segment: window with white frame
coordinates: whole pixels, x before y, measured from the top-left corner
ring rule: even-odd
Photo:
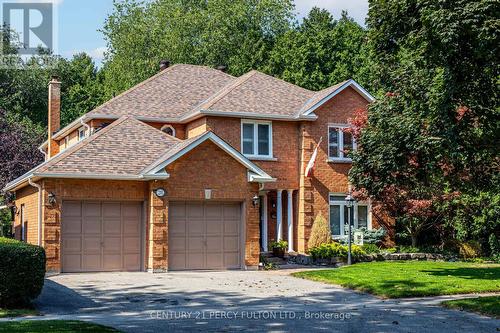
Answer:
[[[78,130],[78,141],[83,141],[81,140],[85,139],[86,135],[86,131],[84,127],[83,127]]]
[[[272,146],[272,122],[260,121],[242,120],[241,131],[241,137],[242,153],[248,157],[258,157],[271,158],[273,157]]]
[[[353,137],[351,133],[345,132],[345,129],[349,127],[346,125],[330,125],[328,128],[328,154],[329,160],[350,160],[349,153],[355,149],[356,149],[356,144]]]
[[[346,194],[331,194],[329,200],[330,207],[329,222],[333,238],[340,238],[345,237],[348,231],[348,222],[350,218],[353,230],[363,228],[371,229],[371,224],[369,212],[369,205],[366,203],[355,203],[353,208],[349,214],[349,211],[345,200]],[[355,213],[351,216],[353,211]]]

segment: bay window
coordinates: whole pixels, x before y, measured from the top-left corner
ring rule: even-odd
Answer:
[[[330,125],[328,128],[328,156],[330,161],[341,160],[350,161],[349,152],[353,151],[356,147],[356,144],[352,135],[353,134],[343,131],[349,126],[343,125]]]
[[[242,152],[245,156],[250,157],[272,158],[273,155],[272,150],[272,126],[271,122],[261,121],[242,120],[241,135]]]
[[[346,237],[348,230],[348,225],[349,217],[347,204],[345,200],[346,195],[342,194],[334,194],[330,196],[329,201],[330,209],[329,220],[332,236],[337,239]],[[352,226],[354,230],[361,228],[371,229],[371,223],[369,213],[369,204],[360,202],[361,203],[356,203],[350,213],[354,212],[353,216],[350,216]]]

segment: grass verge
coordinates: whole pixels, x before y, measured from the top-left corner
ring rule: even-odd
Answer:
[[[493,317],[500,319],[500,296],[488,296],[484,297],[446,301],[441,304],[448,308],[474,312],[485,315]]]
[[[401,262],[383,262],[361,263],[336,269],[327,270],[309,271],[294,273],[292,276],[339,285],[349,288],[371,293],[382,297],[393,298],[431,296],[468,293],[495,292],[500,291],[500,264],[483,264],[460,262],[403,261]]]
[[[112,328],[92,323],[74,320],[27,320],[23,321],[18,321],[0,322],[0,333],[46,333],[50,332],[65,333],[113,333],[120,332]]]

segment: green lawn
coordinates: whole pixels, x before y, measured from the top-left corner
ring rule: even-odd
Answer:
[[[4,309],[0,308],[0,318],[14,317],[25,316],[38,315],[38,311],[34,309]]]
[[[459,262],[404,261],[402,262],[383,262],[361,263],[336,269],[327,270],[309,271],[294,273],[293,276],[339,285],[385,297],[392,298],[443,295],[450,294],[473,293],[500,291],[500,264],[483,264]]]
[[[486,297],[480,297],[476,298],[466,299],[447,301],[442,303],[445,307],[475,312],[486,315],[494,317],[500,319],[500,296],[490,296]]]
[[[51,332],[56,333],[103,333],[120,332],[115,329],[91,323],[81,321],[71,320],[36,320],[30,321],[26,320],[24,321],[20,321],[0,322],[0,333],[46,333]]]

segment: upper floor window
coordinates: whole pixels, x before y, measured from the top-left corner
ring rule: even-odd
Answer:
[[[86,135],[86,131],[84,127],[83,127],[78,130],[78,141],[83,141],[81,140],[85,139]]]
[[[329,160],[341,160],[350,161],[349,152],[353,151],[356,147],[356,144],[353,138],[351,133],[344,132],[344,129],[349,126],[343,125],[330,125],[328,128],[328,154]]]
[[[361,228],[371,229],[371,223],[369,213],[369,205],[365,203],[355,203],[353,209],[349,212],[345,199],[345,194],[334,194],[330,196],[330,210],[329,219],[331,231],[334,238],[340,238],[345,237],[348,231],[349,220],[351,221],[351,225],[354,230]]]
[[[242,120],[241,134],[242,150],[243,154],[248,157],[259,157],[272,158],[273,154],[272,149],[272,123],[265,121]]]

